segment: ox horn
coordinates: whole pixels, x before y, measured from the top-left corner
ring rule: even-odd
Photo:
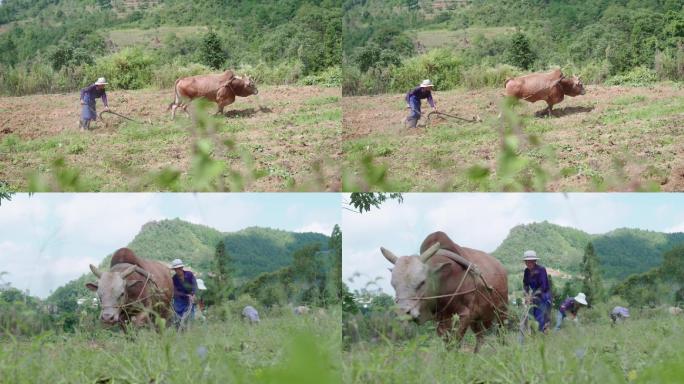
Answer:
[[[430,247],[426,250],[420,255],[420,260],[424,263],[428,261],[441,247],[441,243],[437,242]]]
[[[381,251],[384,257],[393,264],[395,264],[398,258],[392,252],[388,250],[383,247],[381,247]]]
[[[136,270],[136,266],[135,265],[131,265],[131,266],[127,268],[127,269],[122,272],[122,278],[126,278]]]
[[[101,277],[101,273],[96,266],[95,266],[91,264],[89,265],[92,272],[95,276],[99,278]]]

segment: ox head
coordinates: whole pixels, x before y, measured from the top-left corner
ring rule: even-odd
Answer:
[[[436,289],[437,282],[434,278],[437,271],[446,265],[446,263],[435,266],[430,265],[426,262],[440,249],[440,243],[435,243],[420,255],[404,256],[398,257],[388,250],[381,246],[381,251],[385,258],[393,264],[391,283],[396,293],[397,311],[399,315],[409,315],[415,320],[422,322],[431,318],[431,312],[429,308],[429,301],[421,299],[432,294]]]
[[[244,81],[245,86],[245,90],[250,94],[256,95],[258,94],[258,90],[256,84],[256,83],[253,79],[248,76],[245,76]]]
[[[583,84],[579,76],[568,77],[563,79],[562,82],[564,94],[572,97],[580,95],[584,95],[586,92]]]
[[[139,280],[129,281],[125,279],[136,270],[136,266],[132,265],[122,271],[115,271],[101,272],[91,263],[90,268],[94,275],[98,277],[97,283],[87,283],[86,287],[92,291],[97,292],[101,305],[100,319],[105,323],[112,324],[122,321],[120,316],[122,307],[126,302],[126,292],[128,288],[140,282]]]

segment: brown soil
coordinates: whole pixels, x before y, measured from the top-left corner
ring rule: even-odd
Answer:
[[[216,127],[220,132],[218,139],[232,139],[236,144],[254,149],[251,154],[254,158],[256,168],[269,174],[244,187],[249,190],[262,191],[274,191],[286,189],[286,180],[291,177],[295,182],[295,189],[335,190],[339,188],[339,171],[335,165],[341,157],[339,134],[341,122],[323,118],[316,121],[317,114],[339,110],[339,102],[330,102],[320,106],[307,104],[310,100],[341,96],[338,88],[276,86],[272,87],[260,87],[260,95],[242,98],[224,109],[226,129],[230,131],[229,124],[238,123],[245,127],[232,132],[221,132],[221,119]],[[39,140],[57,136],[77,134],[80,109],[78,93],[14,97],[0,97],[0,144],[9,133],[24,141]],[[172,90],[156,91],[108,91],[109,105],[113,111],[156,127],[181,125],[188,128],[189,137],[165,144],[165,148],[148,148],[159,156],[145,158],[144,171],[155,171],[165,167],[177,169],[186,174],[191,164],[193,121],[178,110],[175,122],[171,122],[170,115],[166,110],[173,97]],[[127,162],[131,158],[126,156],[127,146],[121,139],[119,129],[129,123],[113,114],[104,114],[102,120],[95,122],[94,129],[85,133],[89,147],[84,154],[66,156],[69,164],[84,165],[100,163],[105,160]],[[10,169],[0,170],[0,178],[21,189],[26,186],[25,174],[46,167],[46,161],[35,159],[18,161],[0,150],[0,160],[7,156],[8,163],[14,164]],[[231,168],[245,168],[242,159],[227,159]],[[128,174],[97,174],[101,178],[133,178]],[[104,183],[103,190],[121,190],[121,183]],[[124,191],[134,187],[135,183],[123,185]],[[99,99],[97,105],[98,114],[104,109]],[[209,112],[215,112],[213,103]],[[316,168],[320,163],[322,170]],[[139,157],[144,154],[132,154]]]

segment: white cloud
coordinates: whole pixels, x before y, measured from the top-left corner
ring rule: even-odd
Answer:
[[[326,223],[315,221],[304,225],[294,230],[296,232],[301,232],[299,233],[307,232],[311,232],[320,233],[329,236],[332,232],[333,228],[335,224],[331,223]]]

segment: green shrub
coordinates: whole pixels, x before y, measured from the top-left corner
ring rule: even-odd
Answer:
[[[343,77],[342,76],[342,71],[341,67],[335,66],[337,67],[331,67],[324,70],[317,74],[307,76],[301,79],[297,84],[306,85],[318,85],[326,87],[337,87],[341,86]]]
[[[144,50],[138,47],[126,48],[112,55],[107,56],[97,60],[95,65],[88,67],[86,73],[88,81],[93,81],[99,77],[106,77],[112,88],[119,89],[140,89],[148,86],[152,83],[153,67],[156,63],[156,57]]]
[[[152,75],[152,85],[160,89],[169,88],[174,86],[176,80],[183,77],[212,73],[214,71],[210,68],[202,64],[192,63],[186,65],[182,65],[177,62],[175,62],[168,64],[164,64],[154,69]]]
[[[606,85],[615,85],[640,86],[647,86],[657,81],[657,76],[656,72],[648,68],[642,67],[636,67],[627,72],[626,73],[614,76],[606,81]]]
[[[410,89],[417,86],[424,79],[430,79],[435,85],[435,90],[447,90],[455,88],[461,84],[464,67],[463,61],[461,57],[449,50],[445,49],[435,49],[425,54],[405,60],[400,67],[394,67],[391,71],[391,90],[399,92],[405,92]]]
[[[504,86],[506,79],[520,75],[521,73],[519,69],[510,65],[504,64],[500,64],[495,67],[485,67],[477,66],[471,67],[463,71],[463,85],[469,89],[473,89],[485,87],[494,87],[496,88]]]
[[[658,51],[655,56],[654,63],[655,72],[659,80],[668,80],[679,81],[684,80],[684,47],[674,51],[665,51],[667,52]]]
[[[302,64],[298,61],[288,63],[284,62],[275,65],[271,65],[261,62],[256,65],[242,64],[236,69],[238,73],[248,75],[254,79],[259,84],[284,85],[295,84],[302,76]]]

